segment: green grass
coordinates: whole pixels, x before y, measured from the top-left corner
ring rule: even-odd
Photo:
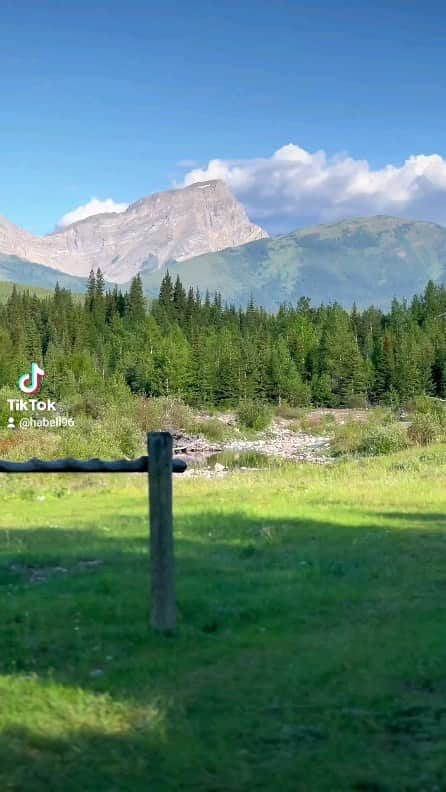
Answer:
[[[297,466],[253,473],[235,473],[218,480],[175,478],[175,516],[179,626],[176,637],[155,636],[148,628],[147,501],[145,477],[55,477],[0,478],[1,563],[0,789],[21,792],[139,792],[172,790],[315,790],[323,792],[444,789],[446,774],[446,617],[443,603],[446,590],[446,448],[435,446],[426,451],[412,449],[386,458],[355,460],[325,467]]]

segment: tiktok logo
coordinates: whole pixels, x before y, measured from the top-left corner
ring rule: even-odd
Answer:
[[[31,374],[27,373],[22,375],[19,379],[18,384],[19,389],[24,393],[28,395],[36,394],[40,389],[42,381],[46,374],[44,370],[40,368],[38,364],[33,362],[31,368]]]

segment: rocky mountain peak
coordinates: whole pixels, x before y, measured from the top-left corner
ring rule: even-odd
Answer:
[[[206,253],[240,245],[268,236],[265,231],[250,221],[243,206],[236,199],[223,181],[213,180],[150,195],[130,205],[125,212],[94,215],[44,237],[37,237],[0,218],[0,254],[14,255],[32,262],[47,265],[70,275],[87,276],[91,268],[100,267],[107,279],[118,283],[127,281],[141,270],[157,269],[168,261],[180,261]]]

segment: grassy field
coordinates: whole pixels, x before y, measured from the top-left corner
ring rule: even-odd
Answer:
[[[382,458],[344,462],[322,468],[299,466],[257,473],[234,473],[221,480],[175,478],[175,498],[179,631],[175,637],[155,636],[148,629],[147,495],[145,477],[38,477],[0,479],[1,564],[0,789],[21,792],[141,792],[171,790],[315,790],[323,792],[404,790],[437,792],[446,789],[446,564],[446,447],[438,446]]]

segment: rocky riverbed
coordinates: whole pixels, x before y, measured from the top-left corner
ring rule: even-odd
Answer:
[[[194,437],[180,434],[176,434],[174,438],[174,454],[179,455],[188,463],[188,475],[223,475],[227,472],[226,465],[219,460],[219,455],[226,456],[232,453],[243,457],[246,453],[251,452],[266,458],[279,458],[298,463],[306,463],[323,465],[330,463],[332,459],[329,455],[330,439],[329,435],[317,435],[295,430],[290,428],[290,422],[283,419],[275,419],[270,428],[254,439],[247,439],[242,436],[221,442],[210,441],[202,436]],[[229,424],[227,416],[222,416],[222,422]],[[246,467],[241,463],[240,468]]]

